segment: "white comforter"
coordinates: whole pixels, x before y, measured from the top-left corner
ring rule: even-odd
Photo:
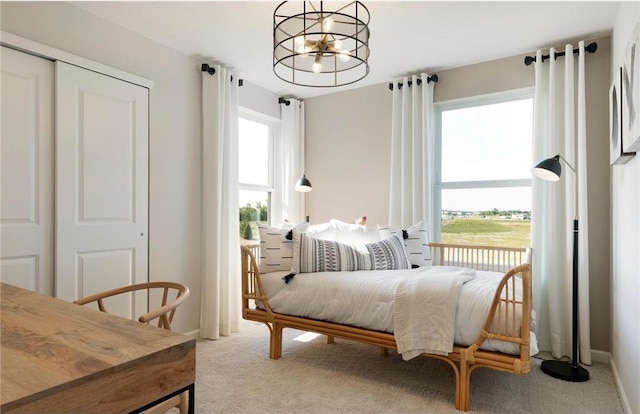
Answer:
[[[261,275],[264,288],[269,304],[274,312],[326,321],[392,333],[394,332],[393,309],[394,293],[403,279],[438,271],[439,265],[408,270],[302,273],[297,275],[286,285],[281,278],[289,272],[274,272]],[[461,286],[455,311],[454,343],[461,345],[469,345],[477,339],[491,304],[496,287],[504,274],[494,272],[476,271],[475,276]],[[486,340],[481,348],[515,355],[519,354],[519,347],[515,344],[492,340]],[[521,297],[521,286],[517,286],[517,296]],[[532,353],[535,348],[534,339],[532,335]],[[429,316],[425,311],[424,318]]]

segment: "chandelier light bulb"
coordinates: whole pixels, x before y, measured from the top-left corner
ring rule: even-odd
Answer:
[[[321,61],[322,63],[322,54],[317,52],[314,62],[311,67],[313,73],[320,73],[322,70],[322,66]]]
[[[333,47],[337,50],[341,50],[343,46],[343,44],[341,40],[337,40],[333,41]]]
[[[333,27],[334,23],[333,19],[328,17],[323,19],[322,20],[322,29],[323,33],[326,33],[331,31]]]
[[[296,48],[296,52],[301,58],[305,58],[308,57],[309,50],[310,48],[306,46],[304,45],[305,44],[301,45]]]
[[[341,50],[338,55],[339,59],[343,62],[348,62],[351,58],[351,56],[349,50]]]
[[[305,44],[305,36],[303,35],[299,35],[294,38],[294,42],[297,47],[300,48],[300,46],[304,46]]]

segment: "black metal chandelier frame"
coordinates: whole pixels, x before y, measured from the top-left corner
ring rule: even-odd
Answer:
[[[302,1],[302,10],[288,3],[301,3],[284,1],[274,10],[273,37],[273,69],[276,76],[286,82],[296,85],[314,87],[333,87],[346,85],[359,81],[369,74],[369,27],[370,15],[368,10],[360,1],[353,1],[334,11],[325,10],[323,2]]]

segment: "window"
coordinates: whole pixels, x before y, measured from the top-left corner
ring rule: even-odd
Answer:
[[[273,163],[272,159],[273,149],[273,122],[243,111],[239,118],[238,130],[239,142],[239,204],[240,238],[246,240],[254,240],[259,239],[257,222],[269,222],[272,195],[273,191]]]
[[[460,101],[436,104],[437,139],[436,144],[435,204],[436,212],[433,225],[436,239],[446,242],[525,247],[530,245],[531,182],[533,103],[532,92],[519,91],[496,95],[471,98]]]

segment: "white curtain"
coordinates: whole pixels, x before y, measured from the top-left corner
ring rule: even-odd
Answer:
[[[204,71],[202,76],[202,247],[201,315],[200,324],[200,337],[218,340],[220,335],[228,335],[239,330],[239,324],[241,316],[240,296],[239,219],[239,201],[238,172],[239,166],[238,143],[238,79],[231,71],[216,65],[214,76]]]
[[[577,210],[579,222],[579,319],[579,359],[586,364],[591,364],[590,341],[588,229],[586,137],[584,42],[580,42],[578,46],[580,53],[575,57],[572,45],[566,45],[564,57],[554,59],[556,50],[552,49],[547,53],[552,57],[543,63],[542,59],[543,51],[538,51],[534,65],[535,77],[533,163],[560,153],[576,170],[577,175],[563,163],[561,180],[557,182],[547,182],[537,178],[533,178],[532,226],[534,306],[537,312],[539,348],[543,350],[550,350],[554,357],[572,356],[572,318],[573,220]],[[578,186],[579,200],[575,199],[575,185]]]
[[[275,159],[274,166],[274,196],[272,202],[272,222],[275,226],[286,220],[291,223],[298,223],[305,220],[304,194],[294,191],[294,185],[304,172],[304,158],[305,154],[304,141],[304,102],[288,97],[289,105],[281,104],[281,119],[279,135],[279,139],[274,140]]]
[[[419,76],[406,77],[394,82],[392,101],[392,134],[389,225],[396,227],[406,228],[420,221],[426,221],[432,234],[433,191],[434,151],[434,107],[433,103],[434,83],[428,81],[428,75],[423,73]],[[399,81],[403,84],[403,88],[398,88]],[[417,84],[418,78],[422,81],[422,85]],[[411,79],[411,87],[407,84]]]

